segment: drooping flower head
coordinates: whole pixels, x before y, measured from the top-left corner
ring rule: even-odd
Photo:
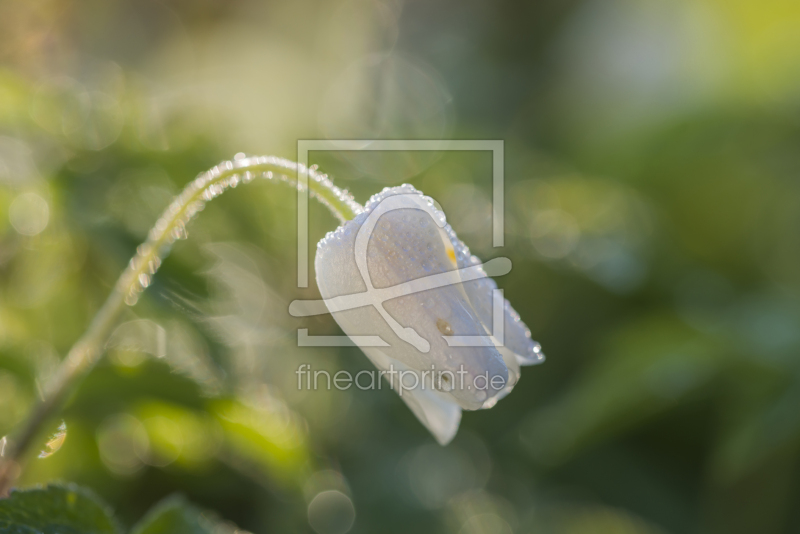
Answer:
[[[415,414],[442,445],[448,443],[457,432],[462,409],[472,410],[490,408],[513,388],[520,376],[520,366],[540,363],[544,358],[538,343],[532,340],[528,329],[483,269],[483,264],[458,238],[432,200],[408,184],[393,188],[387,188],[370,199],[362,213],[330,233],[318,243],[315,263],[317,282],[321,294],[338,324],[361,348]]]

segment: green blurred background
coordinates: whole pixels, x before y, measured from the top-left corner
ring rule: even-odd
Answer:
[[[264,182],[231,192],[209,206],[175,247],[142,300],[128,310],[108,346],[108,355],[83,383],[62,414],[68,433],[31,460],[21,485],[68,479],[92,488],[110,502],[128,526],[164,495],[177,492],[251,532],[343,532],[354,512],[353,533],[779,533],[800,531],[800,9],[798,0],[562,0],[513,1],[285,0],[280,2],[189,0],[7,0],[0,2],[0,436],[24,419],[39,390],[108,294],[116,278],[171,197],[200,172],[238,152],[296,157],[297,138],[504,139],[506,158],[506,247],[491,248],[491,160],[488,153],[312,153],[311,159],[362,202],[384,186],[409,182],[440,201],[459,236],[481,257],[510,256],[515,266],[499,283],[549,356],[545,365],[525,369],[516,391],[491,410],[465,414],[455,442],[442,449],[391,391],[298,391],[295,370],[304,362],[318,369],[370,369],[358,349],[297,348],[296,328],[327,335],[340,333],[330,316],[297,321],[287,314],[288,301],[318,296],[315,288],[296,290],[295,192]],[[311,204],[311,246],[337,224],[322,206]]]

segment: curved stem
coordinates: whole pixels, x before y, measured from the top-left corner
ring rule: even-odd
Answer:
[[[289,174],[308,176],[307,184],[310,194],[329,208],[333,215],[343,222],[353,218],[364,210],[347,191],[337,188],[326,175],[318,173],[314,167],[308,168],[282,158],[268,156],[264,157],[240,158],[224,162],[201,174],[176,197],[150,231],[147,240],[137,248],[137,252],[119,278],[112,292],[95,316],[86,332],[72,347],[58,369],[52,381],[47,384],[42,401],[35,407],[12,443],[8,444],[0,469],[0,497],[6,495],[21,470],[21,464],[45,422],[58,411],[76,383],[95,365],[102,355],[104,346],[125,305],[135,305],[142,291],[146,289],[174,241],[187,238],[186,224],[203,209],[206,202],[218,196],[226,190],[251,181],[257,177],[285,182],[302,191],[304,186]]]

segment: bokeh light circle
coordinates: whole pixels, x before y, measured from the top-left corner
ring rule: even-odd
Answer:
[[[311,527],[319,534],[344,534],[351,529],[355,520],[355,509],[350,498],[342,492],[335,490],[329,490],[318,493],[308,505],[308,520]]]
[[[32,192],[27,192],[16,197],[9,208],[9,221],[16,231],[20,234],[28,236],[34,236],[42,232],[48,225],[50,212],[48,202],[39,195]]]

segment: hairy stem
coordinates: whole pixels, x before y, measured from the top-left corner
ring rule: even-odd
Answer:
[[[43,398],[23,424],[17,435],[7,446],[0,468],[0,497],[5,496],[20,473],[22,462],[46,423],[61,407],[75,385],[101,358],[105,344],[126,304],[135,305],[142,291],[149,286],[153,277],[175,240],[187,238],[186,224],[204,208],[206,202],[218,196],[226,190],[251,181],[258,177],[285,182],[302,190],[307,186],[311,195],[329,208],[333,215],[343,222],[351,219],[364,210],[347,191],[339,189],[323,174],[285,159],[268,156],[264,157],[240,158],[224,162],[201,174],[176,197],[150,231],[147,240],[137,248],[137,252],[119,278],[114,288],[82,337],[74,344],[58,369],[52,381],[46,385]]]

